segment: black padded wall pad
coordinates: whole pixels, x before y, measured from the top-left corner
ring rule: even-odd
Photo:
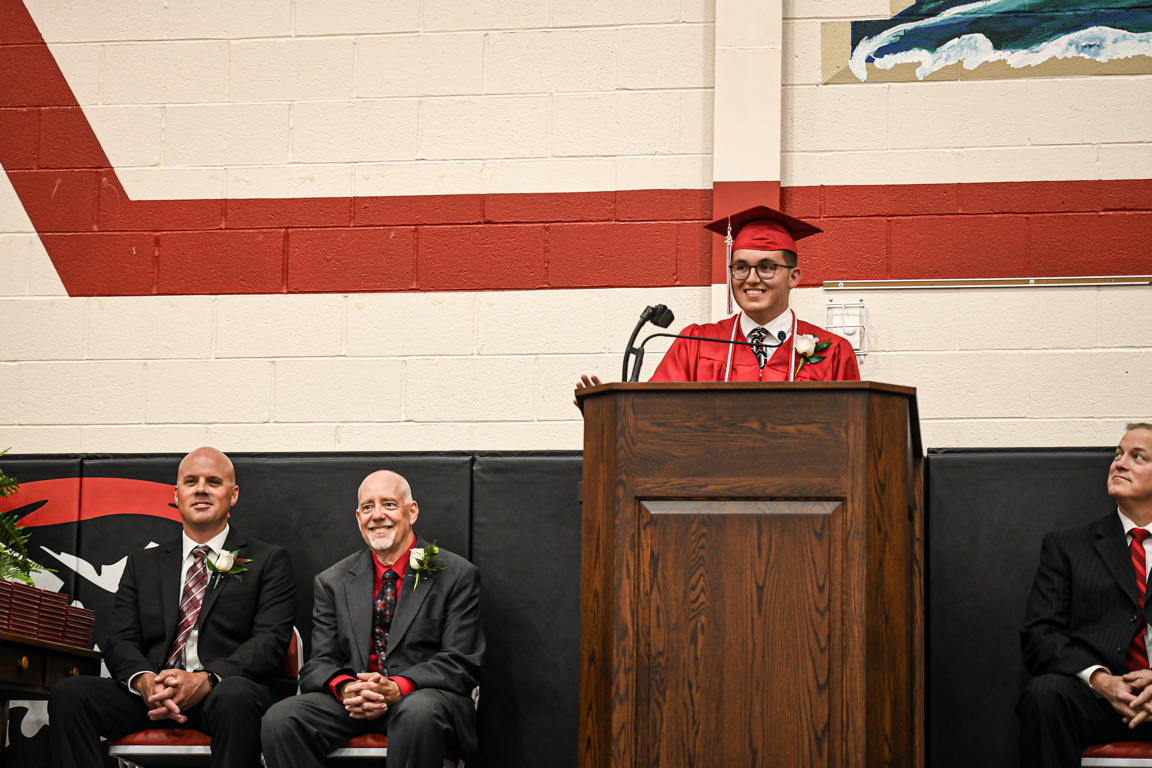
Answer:
[[[490,768],[575,768],[577,761],[581,531],[581,507],[577,499],[577,485],[582,479],[581,453],[550,452],[518,455],[477,455],[473,476],[473,561],[482,573],[482,618],[487,644],[479,710],[482,763]]]
[[[1018,765],[1016,699],[1029,678],[1022,665],[1018,635],[1028,594],[1038,564],[1041,539],[1046,532],[1089,522],[1116,508],[1104,489],[1113,448],[1066,450],[941,451],[927,456],[927,537],[928,763],[931,768],[1005,768]]]

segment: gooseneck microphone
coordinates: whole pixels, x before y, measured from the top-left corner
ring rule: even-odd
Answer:
[[[661,333],[652,334],[645,338],[638,349],[631,350],[631,345],[636,335],[635,331],[629,345],[631,351],[635,351],[636,357],[632,372],[631,377],[621,377],[630,382],[638,382],[639,376],[644,354],[644,347],[650,339],[661,338],[686,339],[700,341],[718,342],[723,344],[749,346],[761,346],[771,349],[777,348],[783,344],[787,337],[786,331],[780,330],[777,335],[778,342],[774,344],[765,343],[755,344],[751,342],[728,339],[711,338],[688,335]],[[637,333],[643,324],[643,322],[636,328]],[[627,357],[625,357],[625,367],[627,364]]]
[[[635,370],[634,375],[638,375],[644,353],[643,342],[639,349],[633,346],[639,333],[645,324],[649,321],[662,328],[667,328],[674,319],[674,313],[665,305],[659,304],[654,307],[650,306],[645,308],[628,342],[623,361],[621,380],[626,381],[636,381],[635,377],[629,380],[628,375],[629,359],[636,354]]]

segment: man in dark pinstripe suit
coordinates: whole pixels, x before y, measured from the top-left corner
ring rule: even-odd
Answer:
[[[1021,637],[1024,664],[1034,676],[1016,707],[1021,723],[1021,764],[1026,767],[1079,767],[1081,750],[1089,745],[1128,740],[1152,741],[1152,694],[1152,672],[1148,667],[1148,649],[1152,644],[1152,610],[1145,599],[1148,566],[1152,565],[1152,423],[1130,424],[1118,447],[1108,475],[1108,491],[1117,504],[1118,510],[1091,524],[1047,534],[1043,540],[1040,563],[1027,606]]]

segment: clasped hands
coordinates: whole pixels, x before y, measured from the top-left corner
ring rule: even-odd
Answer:
[[[1090,686],[1107,699],[1115,710],[1122,715],[1122,720],[1133,729],[1152,714],[1152,670],[1140,670],[1120,676],[1114,676],[1101,669],[1092,673],[1090,680]]]
[[[208,673],[203,671],[191,672],[180,669],[166,669],[155,674],[148,672],[140,674],[134,682],[134,687],[144,699],[149,709],[148,716],[153,722],[169,718],[182,725],[188,719],[182,712],[190,709],[200,702],[212,689]]]
[[[350,716],[354,719],[370,720],[378,718],[387,712],[389,705],[395,704],[401,697],[400,688],[394,681],[376,672],[366,672],[356,674],[357,680],[342,683],[337,687],[337,692]]]

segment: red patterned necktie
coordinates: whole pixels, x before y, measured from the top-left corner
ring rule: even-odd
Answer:
[[[1131,671],[1149,669],[1148,654],[1145,639],[1145,626],[1144,609],[1147,584],[1147,575],[1144,542],[1151,535],[1148,530],[1141,528],[1135,528],[1131,530],[1132,540],[1130,547],[1137,585],[1139,611],[1136,632],[1127,650],[1126,657],[1127,668]]]
[[[187,574],[182,594],[177,635],[166,663],[168,668],[176,668],[181,666],[184,649],[198,618],[208,580],[205,559],[210,551],[208,545],[201,545],[194,548],[191,553],[195,559]]]

